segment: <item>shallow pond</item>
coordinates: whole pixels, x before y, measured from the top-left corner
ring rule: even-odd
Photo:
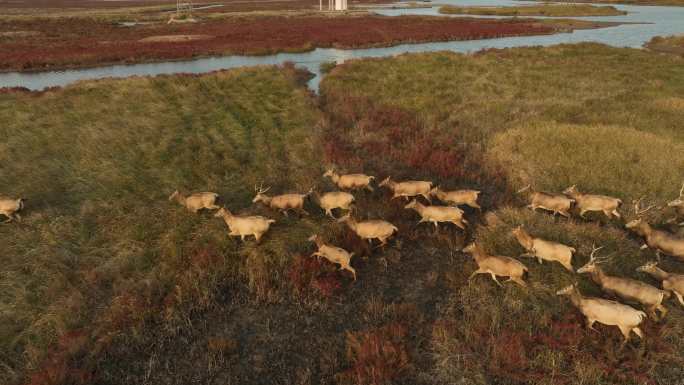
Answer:
[[[563,43],[571,43],[587,41],[598,42],[620,47],[641,47],[653,37],[684,33],[684,7],[638,6],[614,5],[629,14],[622,16],[598,17],[582,17],[586,20],[640,23],[593,30],[579,30],[572,33],[562,33],[553,35],[510,37],[480,40],[443,42],[414,44],[404,44],[391,47],[347,50],[323,48],[303,53],[286,53],[264,56],[230,56],[203,58],[184,61],[166,62],[126,65],[117,65],[60,71],[25,73],[12,72],[0,74],[0,87],[24,87],[34,90],[55,86],[63,86],[79,80],[115,77],[141,76],[180,73],[202,73],[224,69],[247,66],[280,64],[289,61],[306,68],[316,75],[309,84],[312,89],[317,90],[320,80],[320,64],[326,62],[342,62],[349,59],[372,57],[382,57],[406,53],[439,51],[470,52],[488,48],[500,48],[524,46],[545,46]],[[518,1],[506,0],[440,0],[438,4],[449,4],[487,6],[507,6],[525,4]],[[404,9],[382,9],[375,11],[379,14],[391,16],[404,15],[438,15],[438,6],[432,8]]]

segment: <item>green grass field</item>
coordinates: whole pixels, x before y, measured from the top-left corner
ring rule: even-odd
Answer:
[[[523,252],[509,231],[523,223],[532,234],[576,246],[575,269],[585,263],[593,243],[605,246],[602,255],[613,256],[605,271],[656,283],[633,269],[655,256],[614,219],[566,220],[524,209],[523,196],[514,192],[526,183],[555,191],[575,182],[582,190],[617,195],[626,202],[641,195],[658,204],[676,196],[683,177],[684,66],[681,58],[594,44],[484,51],[473,55],[435,53],[348,62],[329,67],[318,99],[303,86],[305,75],[288,65],[226,71],[199,76],[167,76],[86,82],[42,93],[8,92],[0,94],[0,136],[1,194],[28,198],[22,222],[1,225],[0,310],[0,329],[0,383],[63,384],[261,384],[675,384],[684,374],[684,308],[671,301],[666,304],[670,312],[664,322],[645,321],[646,342],[632,341],[621,351],[617,328],[598,326],[599,332],[586,332],[581,316],[566,299],[553,294],[563,286],[576,281],[585,295],[603,295],[588,277],[569,273],[559,265],[521,258],[530,269],[527,290],[508,282],[502,290],[484,275],[467,282],[476,264],[459,250],[475,238],[490,252],[516,257]],[[306,205],[310,217],[285,216],[251,203],[254,185],[264,182],[275,193],[335,189],[321,174],[330,164],[347,171],[400,178],[430,179],[446,188],[473,187],[482,189],[483,214],[468,209],[466,215],[472,224],[467,233],[445,224],[437,232],[383,190],[356,193],[355,217],[388,219],[400,232],[385,249],[372,249],[342,225],[327,219],[311,200]],[[277,221],[260,245],[229,238],[224,222],[208,213],[193,214],[166,199],[176,187],[184,191],[216,191],[231,211],[270,216]],[[352,261],[358,280],[329,263],[308,257],[315,248],[305,239],[313,233],[322,234],[327,241],[355,253]],[[684,264],[665,256],[663,268],[683,274]],[[666,215],[651,216],[658,224]]]

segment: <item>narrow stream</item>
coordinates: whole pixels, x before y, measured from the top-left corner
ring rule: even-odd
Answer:
[[[581,17],[586,20],[638,23],[593,30],[579,30],[572,33],[563,33],[552,35],[511,37],[477,40],[411,44],[404,44],[391,47],[347,50],[327,48],[320,48],[306,53],[286,53],[264,56],[241,56],[235,55],[219,57],[202,58],[185,61],[164,62],[128,65],[115,65],[82,69],[27,73],[12,72],[0,74],[0,87],[25,87],[32,90],[40,90],[47,87],[62,86],[81,80],[113,77],[150,76],[163,74],[186,73],[196,74],[237,67],[261,65],[275,65],[290,61],[301,67],[304,67],[316,75],[308,84],[312,89],[317,91],[321,79],[320,64],[326,62],[335,62],[340,63],[350,59],[391,56],[406,53],[442,51],[471,52],[487,48],[500,48],[526,46],[546,46],[563,43],[573,43],[586,41],[603,43],[614,46],[639,48],[654,36],[664,36],[684,33],[684,7],[614,5],[619,9],[627,11],[628,15],[605,17]],[[507,0],[437,0],[438,4],[449,4],[487,6],[507,6],[525,4],[519,1]],[[379,9],[376,13],[389,16],[406,15],[439,15],[445,17],[452,17],[438,14],[438,6],[432,8],[412,9]]]

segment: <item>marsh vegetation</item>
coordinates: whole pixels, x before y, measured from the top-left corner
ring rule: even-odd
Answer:
[[[1,268],[0,329],[0,382],[44,384],[205,383],[364,384],[445,384],[457,382],[480,384],[672,384],[683,377],[684,307],[668,301],[669,314],[662,322],[644,321],[645,341],[633,340],[622,349],[618,329],[597,325],[598,333],[585,331],[581,313],[554,293],[577,280],[583,295],[602,296],[599,286],[558,264],[519,259],[528,267],[527,288],[508,283],[502,288],[481,276],[468,281],[476,263],[460,251],[474,238],[487,252],[516,258],[525,251],[511,231],[522,224],[531,235],[575,247],[574,268],[586,263],[594,242],[613,257],[605,271],[658,285],[657,281],[635,269],[655,256],[617,220],[589,213],[587,219],[567,219],[525,209],[525,198],[514,192],[530,182],[538,189],[559,191],[577,182],[579,190],[617,196],[627,203],[643,195],[651,202],[666,202],[677,197],[684,172],[681,123],[684,111],[676,101],[684,91],[684,68],[680,57],[593,44],[483,51],[472,55],[437,53],[353,61],[334,66],[323,81],[318,99],[302,85],[307,76],[289,66],[242,69],[197,76],[167,76],[86,82],[41,93],[6,91],[0,94],[0,136],[0,173],[5,181],[4,194],[29,198],[20,222],[0,226],[4,262]],[[269,194],[337,189],[323,174],[333,164],[337,170],[402,180],[431,180],[444,190],[477,189],[482,210],[465,207],[466,232],[450,224],[417,226],[418,215],[384,189],[355,191],[354,219],[386,219],[398,229],[384,248],[371,248],[344,224],[333,221],[310,199],[303,204],[310,215],[284,214],[253,202],[255,185],[271,186]],[[221,204],[238,214],[263,215],[277,219],[260,244],[229,237],[224,222],[206,212],[193,213],[167,198],[175,190],[218,192]],[[310,239],[335,245],[354,253],[349,270],[310,256],[319,246]],[[648,217],[653,224],[672,232],[681,230],[663,221],[673,214],[665,209]],[[663,270],[684,273],[684,263],[663,256]]]

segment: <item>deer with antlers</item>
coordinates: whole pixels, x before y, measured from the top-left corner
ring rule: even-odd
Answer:
[[[656,310],[660,311],[662,320],[667,313],[667,309],[662,304],[663,300],[670,297],[670,293],[634,279],[612,276],[606,274],[599,265],[610,259],[606,257],[602,258],[596,258],[595,255],[602,247],[597,248],[593,245],[589,262],[576,271],[580,274],[585,273],[589,273],[593,281],[599,285],[603,291],[629,301],[637,302],[643,305],[649,314],[654,320],[658,320]]]
[[[479,268],[469,276],[469,281],[479,274],[489,274],[496,284],[502,287],[504,286],[497,280],[496,276],[510,277],[506,282],[511,281],[515,282],[526,288],[526,284],[522,277],[528,270],[525,265],[515,259],[505,256],[501,256],[491,255],[485,252],[483,248],[475,242],[473,242],[461,251],[472,255]]]
[[[572,185],[563,191],[564,194],[575,200],[575,205],[580,211],[580,217],[585,218],[585,212],[603,212],[609,219],[613,216],[619,220],[621,216],[617,209],[623,203],[620,199],[603,195],[589,194],[578,192],[576,185]]]
[[[651,261],[635,269],[638,272],[643,272],[648,274],[660,281],[661,281],[663,289],[674,293],[681,305],[684,306],[684,275],[666,272],[658,267],[658,262],[654,261]]]
[[[274,196],[269,196],[265,194],[270,190],[270,186],[264,190],[263,185],[259,187],[255,186],[256,195],[253,199],[253,203],[261,202],[272,209],[278,210],[287,216],[287,210],[294,210],[305,215],[310,215],[304,208],[305,199],[314,191],[311,189],[305,194],[285,194]]]
[[[574,284],[557,291],[556,294],[560,296],[564,295],[569,296],[571,301],[580,311],[585,316],[587,329],[596,331],[592,325],[596,322],[610,326],[617,326],[620,330],[624,338],[622,346],[626,344],[630,337],[632,331],[643,340],[644,336],[639,326],[646,317],[645,313],[628,306],[615,301],[592,297],[583,297],[577,288]]]
[[[680,218],[684,218],[684,183],[683,183],[679,193],[679,197],[678,198],[667,203],[667,206],[675,209],[675,217],[669,220],[668,223],[676,223]],[[684,226],[684,221],[678,224],[680,226]]]
[[[389,176],[378,185],[381,187],[388,187],[393,193],[392,199],[403,197],[407,200],[420,195],[424,197],[429,202],[431,202],[430,194],[432,186],[432,182],[428,181],[404,181],[400,182],[392,181]]]
[[[643,249],[649,247],[655,250],[659,258],[661,252],[668,255],[678,258],[684,261],[684,239],[675,236],[665,231],[652,228],[650,224],[643,219],[643,215],[655,206],[652,205],[645,209],[640,208],[641,202],[643,198],[634,202],[634,207],[636,219],[632,220],[625,225],[626,228],[634,232],[644,238],[645,243],[641,248]]]
[[[558,214],[568,218],[571,216],[569,212],[570,209],[575,200],[568,197],[562,194],[551,193],[539,191],[534,191],[530,185],[527,186],[517,191],[518,195],[529,190],[529,203],[527,207],[533,210],[540,209],[553,212],[554,215]]]
[[[569,271],[574,272],[572,265],[572,257],[576,249],[559,243],[546,240],[539,238],[533,237],[521,226],[519,226],[512,231],[512,233],[520,244],[528,252],[520,256],[531,257],[535,257],[541,265],[542,260],[559,262]]]
[[[356,270],[349,264],[354,253],[351,253],[341,248],[325,244],[322,237],[319,235],[315,234],[308,238],[308,240],[315,243],[319,247],[317,251],[311,254],[311,258],[315,256],[318,258],[323,257],[332,263],[340,265],[340,270],[346,270],[352,273],[354,281],[356,278]]]

